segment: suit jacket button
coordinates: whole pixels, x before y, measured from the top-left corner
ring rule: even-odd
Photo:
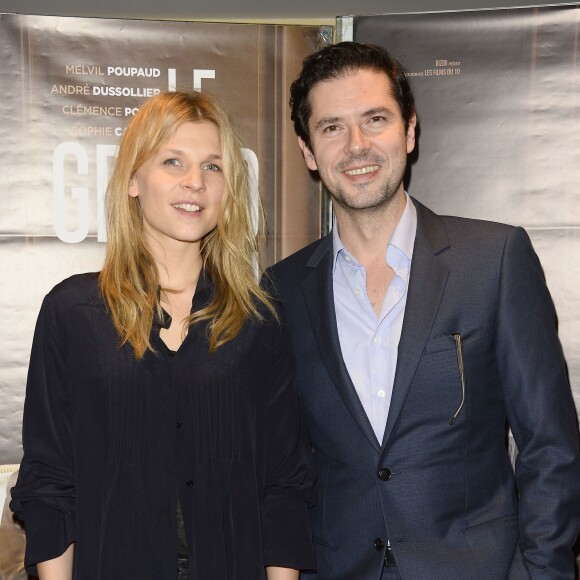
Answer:
[[[187,486],[189,487],[193,487],[194,483],[192,480],[188,480],[186,483]]]
[[[389,469],[385,468],[381,468],[378,472],[378,477],[383,481],[388,481],[391,477],[391,472]]]
[[[374,547],[377,551],[381,551],[384,547],[384,543],[382,539],[380,538],[376,538],[374,541]]]

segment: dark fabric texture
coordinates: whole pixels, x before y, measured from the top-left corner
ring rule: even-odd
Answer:
[[[327,236],[276,265],[269,276],[286,310],[296,351],[298,396],[309,433],[317,471],[317,502],[311,513],[318,573],[303,579],[378,580],[384,572],[384,557],[388,537],[401,579],[460,580],[574,580],[573,543],[580,529],[580,462],[577,420],[556,327],[555,313],[537,256],[524,229],[495,223],[437,215],[416,201],[418,224],[392,398],[382,446],[376,438],[341,357],[332,291],[332,236]],[[455,333],[462,336],[465,401],[453,425],[449,421],[461,404],[462,388]],[[519,449],[514,475],[506,445],[507,421]]]
[[[159,337],[160,324],[168,325],[168,317],[154,327],[151,337],[157,353],[147,352],[141,361],[136,361],[129,345],[121,346],[98,289],[97,273],[73,276],[56,286],[44,300],[35,331],[28,378],[23,431],[24,454],[17,483],[13,490],[11,507],[26,524],[28,571],[34,572],[36,563],[60,555],[71,542],[75,542],[74,579],[113,579],[174,580],[177,576],[177,493],[181,505],[188,545],[189,578],[203,580],[256,580],[265,577],[264,566],[274,565],[306,569],[314,568],[307,505],[313,501],[312,456],[301,433],[297,400],[293,385],[294,363],[288,330],[265,311],[263,322],[247,322],[238,338],[209,355],[206,326],[194,325],[176,354],[170,358]],[[191,308],[198,309],[209,301],[213,288],[210,280],[202,274]]]

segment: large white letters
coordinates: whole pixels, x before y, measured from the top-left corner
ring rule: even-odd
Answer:
[[[66,161],[72,157],[76,162],[76,176],[88,176],[89,160],[89,155],[83,146],[76,142],[66,142],[58,145],[53,156],[53,182],[54,216],[55,232],[59,239],[67,243],[80,243],[88,236],[90,219],[90,206],[89,202],[91,195],[89,187],[72,186],[67,188],[65,177],[67,172]],[[117,145],[97,144],[95,148],[96,170],[97,239],[101,242],[106,242],[106,223],[104,209],[104,198],[109,176],[109,160],[116,155]],[[71,202],[76,202],[73,211],[76,218],[76,226],[72,229],[67,229],[67,210],[71,208]]]
[[[69,155],[77,160],[77,175],[88,175],[88,158],[85,150],[80,144],[73,142],[66,142],[58,145],[53,156],[53,182],[55,231],[60,240],[69,243],[77,243],[85,239],[88,233],[89,223],[88,188],[74,186],[70,187],[70,194],[72,199],[77,201],[77,213],[78,217],[76,230],[68,230],[65,221],[66,211],[65,194],[65,160]]]

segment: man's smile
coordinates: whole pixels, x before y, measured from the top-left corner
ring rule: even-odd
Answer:
[[[369,166],[353,169],[345,170],[344,173],[345,173],[352,176],[361,175],[373,172],[378,170],[380,166],[376,165],[371,165],[373,166]]]

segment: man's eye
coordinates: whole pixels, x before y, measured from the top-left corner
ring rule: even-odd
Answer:
[[[330,125],[324,128],[324,133],[333,133],[339,130],[338,126],[334,125]]]

